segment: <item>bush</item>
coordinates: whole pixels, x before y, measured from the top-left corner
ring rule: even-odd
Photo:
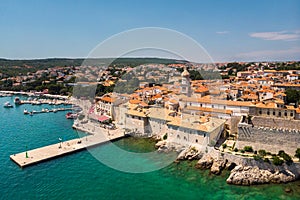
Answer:
[[[263,157],[267,155],[267,152],[264,150],[262,149],[258,151],[258,154]]]
[[[255,149],[254,154],[257,154],[257,151]]]
[[[281,149],[278,153],[278,156],[282,157],[287,163],[291,163],[292,161],[292,160],[291,156],[286,153],[282,150]]]
[[[239,152],[244,153],[245,153],[245,151],[243,149]]]
[[[285,162],[278,157],[279,156],[273,156],[273,164],[277,166],[281,165]]]
[[[168,136],[167,133],[163,136],[163,140],[166,140]]]
[[[252,158],[254,158],[254,160],[262,160],[262,157],[258,155],[256,155]]]
[[[253,150],[252,146],[245,146],[244,149],[245,152],[253,152]]]
[[[225,144],[222,144],[223,149],[225,149],[227,146],[227,144],[223,143]]]
[[[267,158],[265,158],[264,161],[265,162],[269,163],[271,161]]]
[[[300,148],[297,148],[296,152],[295,153],[295,158],[296,156],[299,160],[300,162]]]
[[[234,152],[238,152],[238,148],[234,148]]]

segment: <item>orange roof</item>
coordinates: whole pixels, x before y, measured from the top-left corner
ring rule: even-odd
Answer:
[[[174,99],[170,99],[170,101],[169,102],[173,104],[179,104],[177,103],[179,102]]]
[[[247,107],[253,105],[251,102],[236,101],[232,101],[222,100],[213,99],[207,96],[200,98],[186,97],[182,99],[182,101],[191,102],[207,103],[214,104],[226,105],[237,106],[245,106]]]
[[[217,109],[204,107],[188,106],[185,108],[188,110],[193,110],[206,112],[210,112],[221,113],[232,114],[233,111],[231,110],[227,110]]]
[[[128,101],[130,102],[128,103],[134,104],[138,104],[142,102],[140,100],[132,99]]]
[[[101,100],[107,102],[111,103],[115,101],[115,99],[108,96],[104,96],[106,97],[102,97]]]
[[[148,104],[142,101],[142,102],[138,104],[143,107],[147,107],[148,105]]]

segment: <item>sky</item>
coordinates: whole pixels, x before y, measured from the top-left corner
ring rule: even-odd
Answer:
[[[147,27],[159,27],[174,30],[186,35],[194,40],[204,48],[213,60],[217,62],[246,61],[273,61],[300,60],[300,0],[193,0],[110,0],[104,1],[98,0],[0,0],[0,58],[18,59],[45,58],[53,57],[84,58],[100,43],[114,35],[132,29]]]

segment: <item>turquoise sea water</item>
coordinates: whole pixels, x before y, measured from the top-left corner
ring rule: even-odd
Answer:
[[[246,187],[229,185],[225,183],[228,173],[218,176],[210,175],[208,171],[198,170],[192,166],[196,163],[188,162],[174,163],[160,170],[148,173],[134,174],[117,171],[106,166],[93,157],[89,151],[83,151],[35,165],[27,168],[21,169],[9,159],[9,155],[20,152],[25,151],[26,145],[30,149],[59,142],[57,138],[69,139],[78,137],[78,132],[72,129],[72,121],[65,119],[65,112],[50,113],[31,116],[22,115],[24,108],[31,110],[40,110],[44,107],[50,108],[54,106],[38,106],[24,105],[10,109],[2,108],[5,101],[13,102],[13,97],[0,98],[0,192],[0,199],[152,199],[269,199],[300,199],[300,181],[281,185],[267,185]],[[132,151],[148,151],[153,149],[153,142],[148,140],[139,140],[132,138],[128,138],[115,142],[123,148]],[[110,154],[112,144],[105,144],[90,150]],[[288,187],[294,191],[288,194],[283,191]],[[128,160],[129,163],[135,160]]]

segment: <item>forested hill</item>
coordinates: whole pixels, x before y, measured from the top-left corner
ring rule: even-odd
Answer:
[[[160,64],[183,63],[187,63],[187,61],[170,59],[158,58],[117,58],[119,59],[109,58],[86,59],[80,58],[73,59],[65,58],[49,58],[45,59],[16,60],[6,59],[0,59],[0,73],[6,74],[10,76],[15,76],[20,74],[25,74],[28,72],[34,72],[40,69],[45,69],[58,66],[81,66],[82,64],[87,65],[108,65],[129,66],[134,67],[143,64],[147,64],[151,63],[156,64]]]
[[[103,58],[91,59],[91,58],[84,60],[86,59],[80,58],[73,59],[65,58],[58,58],[36,59],[32,59],[28,60],[26,59],[22,60],[2,59],[0,57],[0,67],[4,67],[25,66],[37,67],[44,68],[58,66],[79,66],[84,62],[88,63],[97,64],[110,63],[118,65],[123,64],[132,66],[136,66],[141,64],[154,63],[166,64],[177,63],[187,63],[187,61],[170,59],[158,58],[116,58],[118,59],[110,58]]]

